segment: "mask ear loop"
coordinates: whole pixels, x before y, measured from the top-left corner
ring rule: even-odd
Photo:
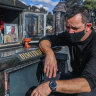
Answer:
[[[85,23],[85,28],[86,28],[88,23]]]
[[[85,33],[86,29],[88,23],[85,23],[85,30],[84,28],[85,32],[84,30]]]

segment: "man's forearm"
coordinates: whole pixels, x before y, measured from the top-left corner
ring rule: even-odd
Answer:
[[[54,78],[56,75],[56,73],[58,69],[57,68],[57,63],[55,55],[51,47],[51,42],[47,40],[42,40],[39,45],[40,48],[42,52],[46,54],[45,58],[44,69],[44,73],[46,73],[46,77],[47,75],[50,79],[53,75]]]
[[[57,80],[56,83],[57,81],[57,86],[56,91],[62,93],[70,93],[68,94],[75,93],[88,92],[92,91],[91,90],[90,87],[86,79],[82,78],[75,78],[77,79],[63,80]]]
[[[46,54],[50,53],[51,51],[52,53],[51,42],[47,40],[44,40],[40,42],[39,46],[42,52]]]

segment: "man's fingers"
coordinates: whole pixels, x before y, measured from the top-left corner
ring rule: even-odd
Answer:
[[[57,69],[57,67],[54,67],[53,72],[53,77],[56,77]]]
[[[48,76],[50,79],[52,76],[52,74],[54,78],[56,76],[57,68],[57,63],[54,57],[52,58],[48,56],[45,58],[44,70],[44,74],[45,72],[47,77]]]
[[[38,96],[41,96],[39,93]]]
[[[38,92],[35,92],[34,96],[38,96],[39,95]]]
[[[46,76],[50,75],[49,74],[49,66],[47,66],[46,71]]]
[[[46,66],[45,64],[44,69],[45,74],[46,72],[46,77],[47,75],[50,79],[52,77],[52,73],[54,78],[55,76],[56,78],[57,66],[48,65]]]
[[[35,96],[40,96],[40,94],[39,93],[35,91],[36,92],[32,95]]]
[[[44,66],[44,73],[46,73],[47,69],[46,63]]]
[[[54,76],[52,77],[56,77],[57,70],[57,66],[50,66],[49,71],[49,79],[50,77],[51,79],[52,75]]]
[[[52,76],[53,71],[53,67],[52,66],[49,70],[49,76],[47,77],[51,78]]]
[[[32,91],[31,96],[34,96],[36,91],[37,90],[33,90],[33,93]]]

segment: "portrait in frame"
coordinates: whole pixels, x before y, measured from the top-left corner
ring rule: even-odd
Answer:
[[[18,42],[18,25],[16,24],[4,24],[4,43],[14,43]]]

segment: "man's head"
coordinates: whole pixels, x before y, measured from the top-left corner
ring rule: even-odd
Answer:
[[[82,23],[89,23],[90,21],[90,17],[91,19],[89,12],[89,10],[84,6],[76,6],[78,5],[72,7],[68,10],[67,11],[65,17],[67,19],[71,18],[77,14],[80,14],[82,18]]]
[[[73,42],[77,41],[75,42],[83,41],[88,37],[91,32],[91,28],[92,24],[90,22],[90,15],[88,10],[86,10],[88,9],[83,6],[74,6],[72,7],[67,11],[65,15],[66,25],[66,32],[67,30],[71,37],[72,35],[72,38],[70,38],[74,41]]]
[[[15,26],[11,26],[11,33],[14,34],[15,32]]]

